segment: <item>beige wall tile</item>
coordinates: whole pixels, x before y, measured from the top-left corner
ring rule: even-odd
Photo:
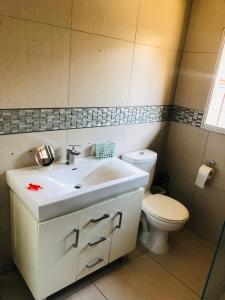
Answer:
[[[192,52],[217,52],[218,50],[222,32],[222,30],[225,26],[225,2],[222,0],[194,0],[193,3],[192,12],[189,25],[188,30],[187,36],[185,44],[185,51]]]
[[[196,187],[196,192],[193,201],[190,213],[191,215],[191,219],[188,226],[191,230],[204,239],[211,243],[216,244],[218,238],[220,233],[220,231],[224,221],[225,211],[225,193],[215,188],[211,187],[206,187],[202,190]]]
[[[169,183],[168,194],[183,204],[189,210],[191,205],[194,189],[194,187],[195,179],[177,172],[173,171],[169,171],[170,178]]]
[[[8,205],[7,206],[1,207],[0,208],[0,232],[6,231],[10,230],[10,209]]]
[[[182,48],[183,41],[190,8],[191,1],[185,0],[174,0],[170,1],[160,0],[156,1],[150,0],[141,0],[136,40],[138,43],[142,43],[163,48],[177,50]]]
[[[72,0],[30,0],[0,0],[0,14],[27,19],[39,22],[68,27],[72,26],[71,25],[71,16]]]
[[[101,278],[95,281],[95,285],[100,289],[107,299],[126,300],[124,299],[135,300],[160,300],[164,299],[183,300],[196,300],[199,298],[182,284],[176,278],[172,276],[163,268],[151,259],[147,254],[143,254],[132,260],[131,261]]]
[[[166,136],[167,130],[167,123],[145,123],[147,124],[142,124],[130,125],[125,127],[124,139],[123,152],[124,153],[132,151],[141,150],[147,148],[157,152],[163,152],[163,144]]]
[[[14,267],[13,266],[12,260],[10,256],[10,245],[11,247],[10,238],[10,230],[3,230],[5,231],[0,231],[0,246],[1,244],[0,251],[0,273],[3,272],[10,270]],[[2,285],[0,280],[0,284],[1,296],[3,296],[4,295],[3,290],[3,283]],[[13,289],[11,285],[11,290],[15,290],[13,285]],[[7,300],[7,297],[6,298]]]
[[[209,161],[207,160],[212,160],[216,161],[217,165],[216,166],[216,172],[213,178],[208,182],[209,184],[214,186],[225,191],[225,157],[224,153],[225,145],[225,135],[223,134],[218,134],[210,131],[209,136],[207,142],[204,158],[204,162]]]
[[[34,157],[34,149],[39,146],[45,144],[51,145],[55,149],[56,155],[56,160],[66,159],[65,158],[67,139],[67,131],[54,131],[52,132],[28,133],[24,134],[10,135],[0,136],[0,142],[1,146],[0,148],[1,166],[1,170],[4,170],[24,167],[36,164]],[[2,178],[4,182],[4,177],[0,177],[0,179]]]
[[[9,189],[6,183],[5,174],[5,172],[1,174],[1,172],[4,172],[0,170],[0,209],[5,206],[9,205]]]
[[[203,111],[205,108],[206,103],[215,66],[216,60],[216,54],[201,53],[184,53],[182,59],[182,63],[181,68],[179,72],[179,76],[174,103],[181,106],[197,109]]]
[[[170,236],[170,250],[168,254],[162,255],[157,255],[149,251],[148,254],[166,269],[170,271],[173,275],[184,283],[188,287],[200,296],[201,296],[211,262],[213,254],[213,250],[205,245],[200,241],[192,234],[187,231],[182,230]]]
[[[6,176],[5,169],[1,169],[0,167],[0,208],[5,206],[9,205],[9,190],[8,186],[6,182]],[[2,161],[1,164],[2,168],[4,167]]]
[[[131,105],[163,105],[168,104],[171,102],[174,90],[175,77],[176,71],[177,63],[179,56],[177,52],[144,45],[136,44],[135,47],[132,71],[130,90],[128,104]]]
[[[225,174],[223,170],[225,167],[224,155],[223,150],[225,141],[222,135],[210,132],[208,136],[207,144],[204,153],[203,148],[205,141],[204,134],[199,135],[204,131],[197,129],[177,129],[185,126],[172,124],[173,129],[169,133],[167,155],[169,161],[170,167],[192,177],[194,181],[196,177],[198,169],[202,162],[213,159],[218,161],[217,171],[213,179],[207,183],[206,188],[202,191],[196,187],[194,188],[195,192],[191,208],[191,218],[187,226],[196,233],[214,244],[218,236],[219,226],[223,214],[223,220],[225,214],[223,209],[225,206],[223,202],[224,196],[223,192],[215,189],[214,186],[219,188],[225,190],[224,178]],[[221,0],[194,0],[192,10],[185,46],[185,54],[184,52],[174,104],[200,110],[204,110],[207,99],[219,45],[223,27],[225,26],[225,2]],[[188,195],[183,183],[179,183],[178,187],[174,186],[174,194],[179,193],[184,195]]]
[[[66,106],[68,103],[68,87],[69,65],[69,54],[70,34],[69,30],[62,29],[55,27],[35,23],[6,17],[0,17],[1,24],[0,29],[0,44],[5,46],[1,48],[0,55],[1,74],[0,79],[0,108],[43,107],[53,107]]]
[[[70,130],[68,132],[68,144],[78,144],[82,146],[76,149],[82,153],[81,157],[82,156],[88,156],[92,155],[92,153],[91,148],[93,144],[98,143],[109,141],[114,142],[116,145],[116,156],[119,156],[122,152],[122,145],[123,141],[124,127],[122,126],[112,126],[108,127],[103,127],[89,128]]]
[[[88,0],[74,0],[73,7],[73,16],[72,25],[75,29],[96,34],[99,34],[111,37],[132,41],[134,41],[135,37],[136,25],[137,21],[139,1],[137,0],[106,0],[94,0],[96,1]]]
[[[79,32],[73,32],[72,39],[72,50],[70,80],[70,97],[69,102],[70,106],[105,106],[126,105],[127,101],[132,58],[133,47],[132,43],[117,40]]]
[[[193,178],[196,178],[198,170],[201,164],[203,157],[204,150],[207,138],[207,131],[201,129],[180,124],[176,123],[171,123],[168,137],[167,144],[166,160],[168,164],[170,169],[177,171],[185,175],[187,175]]]

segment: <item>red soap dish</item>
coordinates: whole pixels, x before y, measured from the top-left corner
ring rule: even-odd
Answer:
[[[27,187],[28,190],[36,191],[40,191],[38,190],[43,189],[40,185],[29,183]]]

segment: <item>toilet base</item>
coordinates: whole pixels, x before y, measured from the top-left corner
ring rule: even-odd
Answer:
[[[154,253],[159,254],[165,254],[169,251],[168,236],[168,232],[157,229],[152,226],[151,225],[150,231],[144,232],[141,233],[140,238],[140,242],[149,250]]]

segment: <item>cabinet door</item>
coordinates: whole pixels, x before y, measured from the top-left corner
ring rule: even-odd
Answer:
[[[78,237],[79,239],[78,231],[74,231],[80,228],[81,212],[79,211],[41,223],[39,223],[39,246],[38,269],[38,290],[42,292],[39,293],[39,298],[44,298],[72,283],[76,281],[77,265],[76,258],[79,247],[79,241],[77,246],[76,243]]]
[[[110,253],[109,262],[111,262],[124,255],[130,252],[135,249],[141,210],[144,193],[143,188],[118,196],[114,202],[114,228],[112,236],[111,249]]]

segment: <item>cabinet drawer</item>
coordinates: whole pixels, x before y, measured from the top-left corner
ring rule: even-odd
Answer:
[[[80,242],[80,246],[79,249],[80,249],[79,253],[81,254],[85,252],[90,252],[98,248],[100,248],[105,247],[105,246],[110,239],[111,241],[111,237],[109,236],[99,234],[95,236],[94,236],[88,241],[85,240],[85,241]]]
[[[108,238],[105,241],[94,246],[88,246],[82,249],[84,250],[80,252],[78,259],[77,274],[77,280],[91,273],[104,266],[108,264],[109,255],[111,240],[112,239]]]
[[[89,242],[90,240],[94,240],[99,238],[102,236],[110,236],[113,230],[113,221],[114,219],[113,204],[115,200],[114,197],[106,202],[97,204],[97,205],[87,208],[82,211],[82,215],[80,233],[80,239],[84,242]]]

